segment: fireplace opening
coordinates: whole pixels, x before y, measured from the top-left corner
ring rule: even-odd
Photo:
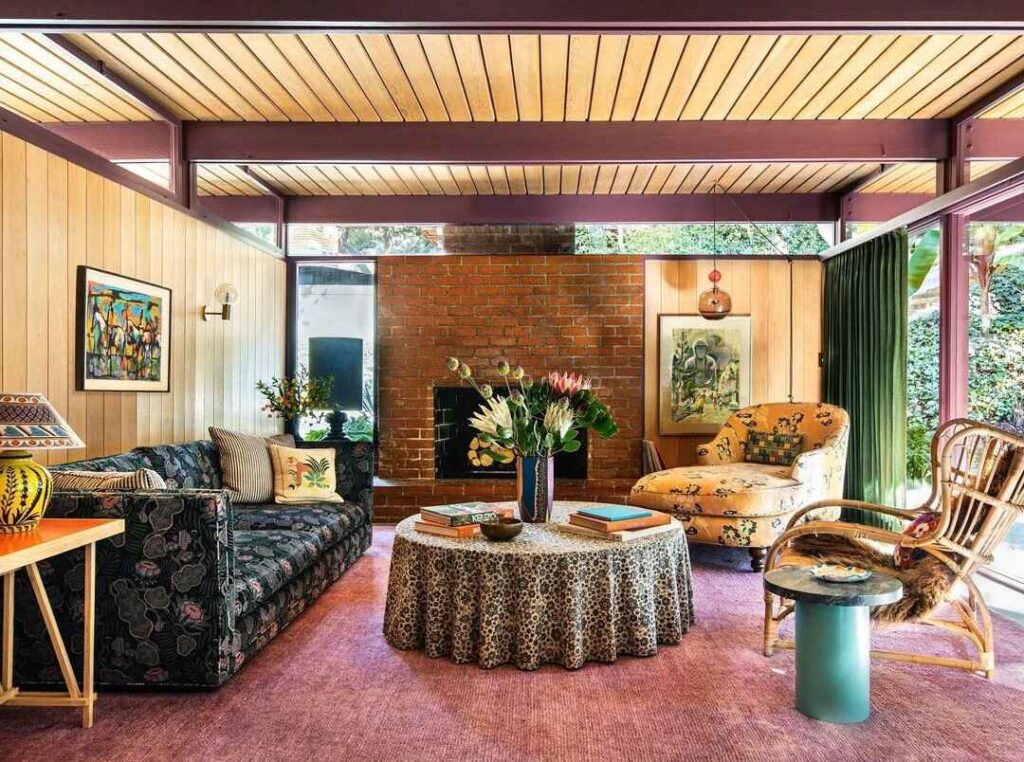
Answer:
[[[469,426],[468,420],[481,404],[480,395],[471,387],[434,387],[434,427],[435,479],[488,478],[514,478],[516,473],[515,462],[504,463],[492,457],[478,440],[476,431]],[[574,453],[557,453],[554,459],[555,478],[586,479],[587,473],[588,431],[579,431],[580,449]]]

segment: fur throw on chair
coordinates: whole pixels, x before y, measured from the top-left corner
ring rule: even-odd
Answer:
[[[898,578],[904,584],[904,597],[897,602],[873,608],[871,614],[873,620],[891,624],[912,622],[928,615],[943,602],[953,583],[954,573],[936,557],[928,556],[909,569],[898,569],[893,562],[891,552],[883,552],[864,542],[845,537],[824,535],[802,535],[794,539],[789,547],[783,551],[780,565],[806,565],[823,562],[857,565]]]

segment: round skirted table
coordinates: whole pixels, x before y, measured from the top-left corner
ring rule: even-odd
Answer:
[[[613,662],[620,655],[647,656],[655,654],[660,644],[677,644],[693,622],[691,571],[686,539],[682,529],[622,543],[567,534],[553,524],[525,524],[521,535],[508,542],[495,542],[479,537],[458,540],[414,531],[414,516],[397,524],[391,563],[384,626],[386,642],[399,649],[422,649],[431,657],[446,656],[459,663],[475,662],[486,669],[511,662],[524,671],[536,669],[545,663],[556,663],[575,670],[588,661]],[[557,502],[554,507],[554,521],[565,521],[569,512],[595,503]]]
[[[835,583],[818,580],[804,567],[785,567],[769,571],[764,578],[764,589],[795,602],[796,680],[796,709],[809,717],[835,723],[858,723],[870,716],[870,608],[900,600],[903,594],[902,582],[876,571],[865,581],[853,583]]]

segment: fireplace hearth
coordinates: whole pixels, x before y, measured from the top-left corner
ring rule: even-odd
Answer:
[[[469,426],[468,419],[481,403],[480,396],[474,389],[467,387],[434,387],[434,431],[435,479],[515,479],[516,470],[514,462],[506,464],[486,457],[486,450],[480,446],[475,430]],[[555,456],[555,478],[587,479],[587,432],[583,430],[580,434],[581,447],[576,453],[560,453]]]

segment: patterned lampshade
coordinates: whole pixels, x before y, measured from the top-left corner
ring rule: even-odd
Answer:
[[[0,450],[68,449],[81,448],[85,446],[79,437],[67,424],[42,394],[24,393],[0,393]]]

